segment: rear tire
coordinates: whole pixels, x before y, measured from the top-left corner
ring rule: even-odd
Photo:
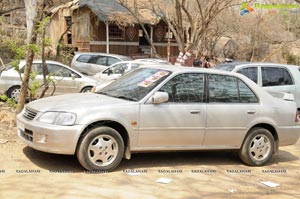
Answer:
[[[120,134],[114,129],[109,127],[101,126],[102,127],[97,127],[87,132],[80,140],[78,144],[77,151],[76,150],[77,157],[80,163],[85,169],[89,170],[93,170],[110,171],[117,167],[121,161],[124,155],[124,142]]]
[[[274,138],[270,131],[266,129],[262,128],[253,128],[248,134],[239,152],[239,156],[242,161],[248,165],[253,166],[261,166],[268,162],[272,156],[274,151]]]
[[[7,96],[12,99],[16,102],[18,101],[21,90],[20,86],[14,86],[10,88],[9,88],[7,92]]]

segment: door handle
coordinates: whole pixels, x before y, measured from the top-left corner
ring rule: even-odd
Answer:
[[[193,114],[200,114],[201,111],[199,110],[190,110],[190,113]]]
[[[256,110],[248,110],[247,113],[250,114],[255,114],[256,112]]]

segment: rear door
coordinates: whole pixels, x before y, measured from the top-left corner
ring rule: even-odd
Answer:
[[[251,123],[260,113],[260,107],[258,99],[254,93],[244,82],[237,78],[232,76],[216,74],[208,74],[208,92],[207,115],[207,126],[204,144],[204,148],[225,149],[239,148]]]
[[[296,95],[296,86],[290,72],[287,68],[283,67],[275,66],[262,66],[261,69],[261,73],[262,85],[261,85],[265,90],[270,91],[285,92],[294,94],[295,97]]]

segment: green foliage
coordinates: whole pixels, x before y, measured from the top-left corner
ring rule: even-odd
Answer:
[[[50,17],[48,16],[46,17],[40,21],[37,25],[38,27],[37,32],[40,34],[42,34],[43,30],[49,22],[50,21]]]
[[[19,67],[20,59],[16,59],[12,61],[11,64],[17,72],[18,70],[19,72]]]
[[[16,104],[17,105],[15,101],[11,98],[9,98],[5,95],[0,95],[0,101],[6,102],[7,104],[10,108],[16,108]]]
[[[37,44],[29,44],[29,46],[28,46],[30,50],[31,50],[35,53],[39,53],[39,48]]]
[[[30,75],[30,80],[33,81],[34,81],[36,77],[38,74],[38,72],[32,72]]]
[[[2,101],[6,102],[8,98],[6,95],[0,95],[0,101]]]
[[[36,81],[32,81],[30,85],[29,86],[30,94],[31,98],[35,98],[39,89],[41,86],[40,82]]]
[[[54,80],[52,78],[53,76],[54,75],[53,72],[50,72],[47,77],[46,81],[48,85]]]
[[[49,38],[44,38],[43,41],[45,46],[51,46],[52,42],[53,41]]]
[[[16,108],[17,104],[13,99],[9,98],[8,98],[6,102],[7,102],[8,106],[12,108]]]
[[[36,80],[35,79],[38,74],[38,72],[32,72],[30,75],[30,79],[31,81],[29,85],[29,89],[31,98],[35,98],[39,89],[41,86],[40,82],[39,82]]]
[[[25,46],[25,45],[20,44],[16,39],[15,41],[12,37],[12,39],[7,39],[3,41],[3,43],[4,47],[8,48],[13,54],[14,61],[15,60],[19,60],[24,58],[25,56],[26,51]]]

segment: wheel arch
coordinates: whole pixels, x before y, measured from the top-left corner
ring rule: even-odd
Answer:
[[[245,137],[241,146],[243,146],[243,145],[245,141],[247,136],[251,133],[252,129],[257,128],[262,128],[267,129],[271,133],[273,137],[275,142],[274,151],[276,153],[278,152],[279,148],[279,139],[278,134],[274,126],[267,123],[261,123],[257,124],[250,128],[247,133]]]
[[[91,85],[86,85],[83,87],[82,88],[80,91],[81,94],[83,90],[87,88],[91,88],[92,90],[93,86]]]
[[[97,127],[104,126],[112,128],[118,132],[121,136],[124,142],[125,148],[125,154],[124,154],[126,159],[130,159],[131,155],[130,150],[130,141],[128,132],[124,126],[118,122],[111,120],[100,120],[102,121],[97,121],[92,123],[85,127],[81,134],[80,134],[79,138],[77,142],[76,151],[79,146],[79,140],[83,137],[92,129]]]

